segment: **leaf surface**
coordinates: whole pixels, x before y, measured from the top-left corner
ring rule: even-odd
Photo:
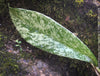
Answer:
[[[61,56],[70,58],[75,59],[76,59],[92,63],[97,66],[97,62],[96,58],[87,46],[78,38],[71,32],[67,29],[61,25],[51,18],[45,15],[38,12],[24,9],[19,8],[15,8],[9,7],[9,10],[11,18],[16,28],[24,39],[29,43],[34,46],[43,50],[50,53]]]

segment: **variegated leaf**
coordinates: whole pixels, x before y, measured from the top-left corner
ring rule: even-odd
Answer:
[[[18,8],[13,8],[9,7],[10,15],[14,24],[16,28],[24,39],[29,43],[32,45],[45,51],[53,54],[65,57],[70,57],[68,58],[76,59],[92,63],[97,66],[97,62],[96,58],[87,46],[78,38],[71,32],[58,23],[54,20],[47,16],[38,12],[24,9]]]

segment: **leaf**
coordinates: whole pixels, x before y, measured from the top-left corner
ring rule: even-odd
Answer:
[[[17,43],[19,42],[18,39],[14,42],[18,42]]]
[[[14,45],[17,47],[21,45],[16,45],[18,44]]]
[[[34,46],[43,50],[50,53],[61,56],[66,57],[73,59],[76,59],[92,63],[97,66],[97,62],[96,58],[87,46],[78,38],[71,32],[64,27],[62,26],[54,20],[47,16],[38,12],[24,9],[19,8],[15,8],[9,7],[9,10],[11,18],[16,28],[24,39],[29,43]]]

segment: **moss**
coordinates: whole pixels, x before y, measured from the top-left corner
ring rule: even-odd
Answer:
[[[30,53],[24,52],[19,53],[21,54],[21,58],[30,59],[34,60],[33,55]]]
[[[89,10],[87,14],[86,12],[86,15],[93,18],[97,17],[97,14],[94,13],[93,10]]]
[[[84,0],[75,0],[74,4],[76,7],[80,7],[83,6]]]
[[[4,76],[13,75],[17,74],[20,70],[19,65],[16,60],[16,57],[9,53],[8,52],[0,51],[0,76]]]
[[[6,41],[7,37],[0,32],[0,47],[2,48],[4,45],[4,41]]]

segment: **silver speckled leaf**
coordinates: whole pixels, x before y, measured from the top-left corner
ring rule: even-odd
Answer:
[[[9,7],[9,10],[11,18],[16,28],[24,39],[29,43],[32,45],[45,51],[53,54],[65,57],[70,57],[68,58],[76,59],[92,63],[97,66],[97,61],[94,55],[93,54],[86,45],[71,32],[55,21],[49,17],[45,15],[38,12],[24,9],[18,8],[13,8]]]

